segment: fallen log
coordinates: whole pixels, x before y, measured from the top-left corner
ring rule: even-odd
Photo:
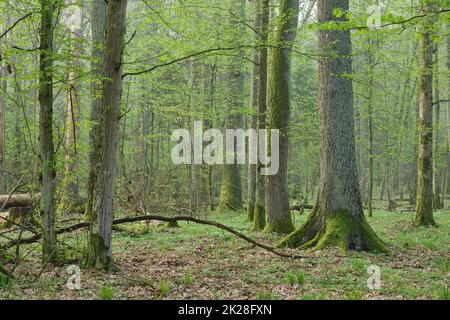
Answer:
[[[277,251],[274,247],[260,243],[237,231],[232,228],[215,221],[204,220],[189,216],[181,216],[169,217],[150,215],[144,215],[146,216],[127,217],[114,220],[112,225],[115,225],[134,222],[155,220],[173,223],[180,221],[194,222],[200,224],[214,226],[220,229],[222,229],[242,239],[258,247],[266,250],[276,255],[281,257],[297,259],[303,258],[305,256],[289,254]],[[22,238],[15,241],[12,241],[1,247],[2,251],[15,246],[18,244],[29,244],[37,242],[42,238],[42,234],[37,234],[28,238]],[[83,222],[56,230],[57,235],[90,227],[88,222]]]
[[[30,194],[14,194],[12,195],[0,195],[0,208],[7,209],[13,207],[31,207],[36,200],[37,199],[39,199],[39,194],[37,194],[33,196]]]

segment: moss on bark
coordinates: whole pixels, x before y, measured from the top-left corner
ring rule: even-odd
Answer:
[[[302,224],[299,228],[288,235],[280,241],[277,245],[279,247],[288,247],[295,248],[300,247],[311,240],[316,236],[318,228],[318,212],[319,212],[317,207],[315,207],[304,224]]]
[[[251,202],[248,202],[247,209],[247,220],[250,221],[254,221],[254,214],[255,208],[255,204]]]
[[[254,229],[257,230],[262,230],[265,228],[266,224],[265,209],[264,207],[257,204],[255,205],[254,216]]]
[[[89,246],[86,261],[86,267],[93,268],[98,268],[108,270],[111,268],[111,260],[108,256],[104,254],[107,250],[106,251],[104,240],[98,235],[91,233],[89,239]]]
[[[292,221],[292,219],[285,219],[281,220],[279,219],[274,223],[270,223],[268,222],[266,226],[264,231],[267,232],[271,232],[281,234],[289,234],[293,232],[294,231],[294,227]]]
[[[279,242],[277,246],[283,246],[296,247],[303,249],[320,250],[329,247],[338,247],[345,250],[376,251],[386,253],[390,251],[378,237],[367,222],[364,216],[354,217],[343,211],[326,214],[325,224],[321,224],[317,211],[312,213],[306,222],[298,229]]]
[[[242,197],[242,193],[240,177],[239,169],[234,165],[224,165],[223,177],[220,195],[220,199],[218,208],[218,212],[222,212],[237,211],[243,209]]]

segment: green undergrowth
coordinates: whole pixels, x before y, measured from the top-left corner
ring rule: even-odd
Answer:
[[[63,299],[67,297],[77,299],[278,299],[300,299],[305,300],[328,299],[449,299],[450,237],[450,212],[435,212],[436,228],[414,228],[412,224],[413,213],[399,213],[377,210],[367,222],[390,250],[390,255],[329,249],[312,252],[287,249],[277,249],[305,255],[303,260],[281,258],[254,246],[224,230],[194,223],[179,222],[179,228],[168,228],[166,223],[139,225],[127,224],[114,233],[113,253],[119,271],[109,274],[83,269],[83,290],[71,291],[66,289],[66,265],[52,269],[47,269],[35,280],[39,270],[39,252],[31,253],[17,270],[17,277],[6,289],[0,290],[0,298],[20,299],[33,297]],[[274,244],[281,239],[278,235],[254,230],[252,222],[247,222],[245,212],[201,215],[200,218],[218,221],[263,243]],[[77,258],[75,253],[84,250],[85,238],[83,233],[60,236],[60,240],[67,248],[71,248],[73,260]],[[367,289],[368,266],[379,266],[381,274],[381,287],[375,290]],[[295,223],[298,227],[307,218],[306,214],[295,216]],[[31,246],[25,245],[23,252]]]

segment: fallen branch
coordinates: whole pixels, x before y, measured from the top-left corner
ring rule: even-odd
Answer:
[[[214,226],[220,229],[222,229],[258,247],[266,250],[276,255],[281,257],[298,259],[305,257],[298,255],[293,255],[277,251],[274,247],[260,243],[237,231],[232,228],[217,222],[208,220],[204,220],[188,216],[181,216],[169,217],[149,215],[143,216],[127,217],[114,220],[113,225],[143,221],[149,221],[154,220],[174,223],[180,221],[186,221],[206,225]],[[0,248],[4,250],[15,246],[18,244],[30,244],[38,241],[42,238],[42,234],[38,234],[28,238],[23,238],[18,241],[12,241]],[[89,222],[83,222],[74,225],[59,229],[55,233],[60,234],[71,232],[89,227]]]

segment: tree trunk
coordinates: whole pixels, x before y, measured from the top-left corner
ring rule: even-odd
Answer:
[[[65,188],[67,197],[63,200],[70,202],[79,199],[79,188],[77,174],[78,170],[77,147],[77,140],[79,136],[79,126],[81,102],[80,91],[80,87],[78,79],[78,72],[77,68],[81,67],[81,62],[79,58],[81,51],[79,42],[82,37],[81,30],[81,22],[82,16],[80,7],[75,6],[72,13],[68,26],[70,30],[72,43],[71,46],[73,57],[73,63],[75,67],[70,71],[68,80],[69,86],[67,101],[66,128],[66,157]]]
[[[433,209],[438,210],[443,208],[443,204],[441,200],[441,193],[440,176],[436,160],[439,156],[440,134],[439,136],[440,118],[440,105],[439,76],[439,44],[435,44],[435,50],[434,54],[435,58],[435,63],[436,75],[434,78],[434,100],[436,101],[434,105],[434,148],[433,155],[434,153],[433,166]]]
[[[104,1],[93,1],[90,14],[92,33],[92,60],[91,71],[93,79],[91,86],[91,104],[90,117],[91,127],[89,137],[90,150],[89,159],[89,171],[87,185],[86,208],[86,221],[93,222],[93,211],[95,186],[98,176],[101,158],[101,130],[100,121],[102,113],[102,99],[101,95],[102,85],[101,85],[103,74],[103,61],[104,47],[106,32],[106,19],[107,3]]]
[[[347,75],[352,73],[351,48],[351,41],[350,30],[329,30],[319,29],[318,37],[319,59],[320,127],[320,183],[318,204],[304,224],[298,229],[282,240],[279,245],[318,249],[334,246],[347,250],[372,250],[387,252],[387,249],[368,224],[364,216],[359,192],[355,145],[354,126],[353,91],[352,82]],[[349,10],[349,0],[318,0],[318,23],[326,23],[330,21],[344,21],[345,17],[336,18],[333,13],[338,8]]]
[[[368,100],[368,123],[369,145],[369,166],[368,199],[368,216],[371,217],[373,216],[372,201],[373,203],[373,192],[374,170],[374,154],[373,131],[373,91],[374,87],[373,80],[374,82],[373,76],[374,66],[372,63],[372,56],[371,39],[369,36],[368,62],[369,66],[369,75]]]
[[[235,211],[243,209],[241,176],[240,169],[240,165],[236,164],[225,164],[223,167],[222,178],[222,182],[219,201],[218,212]],[[228,108],[226,118],[225,129],[237,129],[241,124],[241,114],[239,113],[242,108],[242,96],[244,84],[244,74],[242,70],[241,59],[237,61],[232,61],[229,72],[229,91]],[[238,6],[239,16],[243,19],[245,19],[244,12],[244,1],[242,0],[236,5]],[[233,25],[237,24],[241,25],[241,21],[233,21]],[[241,51],[238,55],[242,55]]]
[[[298,23],[298,18],[299,0],[282,0],[280,6],[280,15],[282,19],[276,34],[276,42],[278,47],[272,49],[272,54],[269,89],[269,130],[278,129],[280,137],[279,146],[279,169],[276,174],[265,176],[266,184],[265,201],[267,212],[267,223],[266,230],[283,234],[291,233],[294,229],[290,209],[289,201],[288,178],[289,133],[290,109],[291,105],[290,96],[291,68],[291,50],[296,37],[296,31]]]
[[[433,44],[431,38],[431,32],[430,28],[431,22],[431,18],[426,18],[421,28],[420,65],[420,84],[419,115],[419,145],[418,174],[418,187],[417,196],[415,225],[435,225],[433,214],[433,112],[433,94],[432,90],[433,80]],[[430,3],[426,7],[427,12],[431,10]]]
[[[52,74],[53,60],[53,45],[54,19],[53,15],[57,10],[57,2],[41,0],[40,56],[39,93],[40,116],[39,123],[40,161],[42,173],[40,178],[41,190],[40,212],[41,216],[43,232],[42,250],[44,263],[55,260],[57,248],[55,226],[55,180],[56,176],[54,152],[53,129],[53,78]]]
[[[267,93],[268,71],[268,48],[262,47],[259,52],[259,57],[258,74],[259,78],[257,90],[257,127],[258,131],[266,128]],[[253,218],[255,230],[262,230],[266,227],[265,204],[265,177],[261,174],[262,164],[258,161],[255,174],[255,202]],[[261,43],[266,44],[268,40],[268,28],[270,11],[269,7],[270,3],[268,0],[259,0],[260,27],[259,30]],[[257,159],[259,160],[259,133],[258,135]]]
[[[445,196],[447,199],[450,195],[450,35],[447,33],[446,41],[447,45],[447,71],[448,75],[447,82],[447,106],[446,110],[447,144],[447,148],[446,165],[447,163],[446,171],[446,175],[445,190],[446,188]],[[447,24],[446,29],[448,33],[449,28]]]
[[[257,165],[249,163],[248,167],[247,186],[247,219],[250,221],[254,221],[254,215],[256,195],[256,175]],[[258,110],[258,96],[259,72],[260,48],[255,48],[252,60],[254,63],[252,67],[251,92],[251,107],[257,114]],[[255,0],[254,3],[255,14],[253,27],[258,33],[254,35],[257,44],[261,38],[261,34],[259,34],[261,27],[261,0]],[[249,127],[256,130],[257,122],[257,117],[254,115],[250,115],[249,120]]]
[[[6,103],[5,94],[7,86],[7,81],[0,81],[1,91],[0,93],[0,193],[2,193],[6,190],[4,182],[4,173],[5,172],[1,171],[4,167],[5,155],[5,107]],[[5,78],[6,74],[5,70],[6,68],[0,65],[0,78]],[[0,61],[3,60],[2,52],[0,47]]]
[[[122,86],[123,51],[127,0],[109,0],[107,10],[105,51],[104,56],[104,72],[106,78],[103,82],[102,105],[102,116],[101,120],[102,132],[101,164],[96,186],[94,208],[94,216],[90,230],[88,256],[88,265],[106,268],[110,268],[112,261],[112,224],[114,217],[114,207],[117,141],[119,126],[120,101]]]

